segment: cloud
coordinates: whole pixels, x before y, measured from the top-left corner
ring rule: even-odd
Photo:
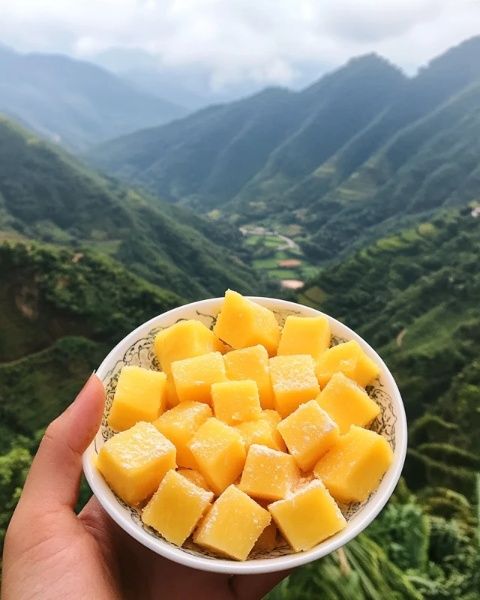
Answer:
[[[244,82],[262,84],[294,84],[315,72],[319,73],[338,66],[353,55],[376,51],[410,72],[450,46],[480,32],[480,0],[390,0],[384,3],[372,0],[96,0],[92,3],[75,0],[15,0],[0,2],[0,41],[24,51],[64,52],[88,59],[110,48],[128,48],[146,51],[154,57],[159,65],[171,68],[196,68],[208,73],[211,87],[219,89]]]

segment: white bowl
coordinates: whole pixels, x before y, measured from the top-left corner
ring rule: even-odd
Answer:
[[[114,433],[107,425],[106,420],[120,370],[125,365],[139,365],[150,368],[157,366],[153,351],[153,340],[156,333],[180,320],[196,318],[212,328],[224,298],[215,298],[184,305],[156,317],[145,323],[124,338],[106,357],[97,371],[97,375],[104,383],[107,395],[105,413],[101,427],[92,443],[83,456],[84,470],[88,483],[102,506],[115,522],[140,543],[170,560],[200,570],[234,574],[255,574],[287,570],[323,557],[347,543],[367,527],[378,514],[393,492],[402,470],[407,446],[407,426],[404,408],[398,388],[388,368],[376,352],[359,336],[340,322],[328,316],[333,334],[333,343],[354,339],[358,341],[365,351],[381,368],[381,375],[368,389],[368,393],[381,406],[381,412],[370,428],[387,438],[394,452],[393,463],[383,478],[377,490],[364,502],[341,507],[348,524],[345,529],[306,552],[295,553],[286,545],[262,556],[254,557],[242,562],[218,558],[191,544],[184,548],[180,548],[166,541],[153,530],[142,523],[139,511],[127,505],[116,497],[95,467],[95,457],[103,444]],[[311,308],[294,303],[272,298],[252,297],[254,301],[273,310],[282,325],[287,315],[313,316],[323,314]]]

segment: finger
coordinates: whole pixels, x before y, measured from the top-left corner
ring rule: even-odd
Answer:
[[[232,577],[230,585],[234,593],[235,598],[239,600],[252,600],[261,599],[281,581],[290,574],[291,571],[283,571],[281,572],[277,572],[258,575],[252,575],[236,576]]]
[[[33,462],[23,490],[20,504],[24,506],[31,503],[40,508],[56,509],[55,507],[68,506],[73,510],[77,499],[82,468],[81,456],[93,439],[101,421],[105,395],[103,385],[96,376],[92,375],[74,401],[67,409],[48,426]]]

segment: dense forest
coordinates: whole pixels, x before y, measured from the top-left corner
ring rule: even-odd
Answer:
[[[323,310],[355,329],[379,351],[398,381],[409,419],[409,448],[403,476],[390,503],[368,529],[339,552],[297,570],[270,594],[270,600],[457,600],[478,600],[480,585],[480,444],[478,436],[480,425],[480,207],[480,68],[472,58],[480,47],[477,37],[441,56],[410,79],[375,55],[357,59],[302,92],[272,89],[242,101],[206,109],[173,123],[111,142],[89,155],[122,177],[146,186],[150,191],[136,189],[91,170],[78,160],[6,119],[0,118],[0,534],[2,538],[44,426],[70,402],[85,379],[117,341],[142,321],[187,301],[222,294],[227,286],[249,294],[283,295],[279,287],[252,268],[254,253],[263,250],[246,243],[237,225],[256,223],[272,228],[286,226],[310,262],[306,286],[288,297]]]

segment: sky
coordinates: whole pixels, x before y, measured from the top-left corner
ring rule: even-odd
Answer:
[[[207,74],[211,89],[218,90],[241,84],[297,86],[339,66],[351,57],[375,51],[411,74],[436,55],[467,38],[480,33],[480,0],[329,0],[0,0],[0,42],[21,51],[58,52],[89,60],[106,51],[120,48],[145,52],[153,65],[166,69],[196,69]]]

